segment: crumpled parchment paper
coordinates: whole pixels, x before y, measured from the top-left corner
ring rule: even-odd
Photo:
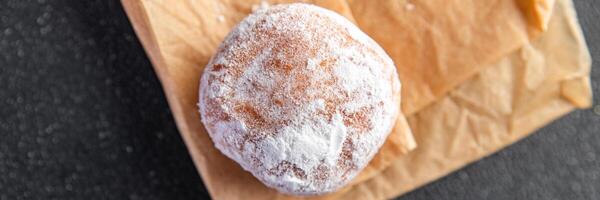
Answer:
[[[378,155],[353,183],[341,191],[325,196],[311,198],[377,199],[394,197],[440,177],[516,141],[543,125],[573,109],[589,106],[591,102],[589,75],[590,61],[570,0],[553,1],[533,0],[514,0],[428,1],[406,0],[377,2],[353,0],[316,0],[308,2],[336,11],[354,22],[381,45],[395,61],[403,83],[403,109],[413,130],[418,146],[414,151],[415,143],[404,117],[400,118],[395,129]],[[143,0],[122,0],[125,8],[139,37],[147,52],[162,83],[179,129],[208,190],[215,199],[284,199],[293,198],[267,188],[214,148],[200,121],[196,106],[199,77],[204,66],[220,42],[233,26],[261,3],[257,1],[182,0],[178,1]]]

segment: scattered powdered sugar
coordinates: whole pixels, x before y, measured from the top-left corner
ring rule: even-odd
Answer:
[[[409,2],[408,1],[405,5],[405,10],[410,11],[414,10],[415,9],[415,5]]]
[[[370,161],[392,129],[399,110],[400,86],[393,62],[377,44],[346,19],[331,11],[307,4],[288,4],[259,9],[241,22],[226,38],[205,70],[201,81],[199,106],[203,122],[216,147],[266,184],[282,192],[294,194],[322,194],[340,188],[351,180]]]
[[[265,9],[269,7],[269,3],[265,0],[261,0],[259,4],[253,4],[251,8],[253,12],[254,12],[260,9]]]
[[[225,21],[225,17],[222,15],[218,15],[217,18],[218,22],[224,22]]]

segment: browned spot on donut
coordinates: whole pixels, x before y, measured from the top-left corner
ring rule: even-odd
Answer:
[[[304,91],[312,84],[309,81],[309,76],[305,74],[298,74],[295,78],[293,84],[293,90],[297,91],[298,93],[294,96],[292,97],[296,98],[300,98],[304,95],[305,95]]]
[[[338,30],[340,33],[341,34],[343,35],[346,42],[345,44],[349,45],[351,43],[357,43],[355,39],[352,38],[349,34],[344,31]]]
[[[282,161],[276,166],[268,170],[269,175],[282,176],[286,173],[292,172],[296,178],[305,179],[307,178],[307,176],[304,170],[300,169],[296,164],[291,163],[288,161]]]
[[[237,105],[234,110],[239,115],[245,118],[245,122],[251,126],[258,126],[265,125],[266,121],[251,105],[246,103],[242,103],[242,104]]]
[[[204,108],[208,111],[205,112],[207,117],[214,120],[223,121],[230,121],[231,119],[230,115],[229,115],[222,110],[219,105],[222,104],[217,100],[219,99],[204,98],[202,99],[205,101],[206,107]]]
[[[325,110],[323,114],[329,120],[327,121],[331,121],[333,117],[333,115],[336,111],[337,110],[337,106],[338,100],[336,99],[327,99],[325,102]]]
[[[273,103],[278,106],[283,106],[283,101],[279,99],[272,99]]]
[[[282,90],[283,85],[281,85],[278,81],[277,83],[272,89],[269,94],[269,98],[274,106],[284,106],[287,99],[282,95],[281,95],[280,91]]]
[[[316,166],[314,172],[313,177],[318,181],[323,181],[328,179],[330,175],[329,173],[330,171],[326,164],[325,166],[323,159],[320,164]]]
[[[342,170],[342,177],[345,178],[351,170],[352,170],[356,167],[353,160],[353,155],[354,145],[350,138],[348,136],[344,142],[342,147],[342,151],[339,156],[339,158],[337,164],[338,168]]]
[[[368,130],[372,128],[372,123],[369,118],[370,115],[372,115],[373,107],[363,107],[358,110],[358,111],[350,113],[344,113],[343,117],[343,121],[345,126],[354,128],[356,132],[361,133],[367,132]]]
[[[328,69],[330,69],[326,71],[330,72],[331,69],[337,60],[337,58],[329,58],[322,60],[319,64],[319,66],[323,68]]]
[[[332,121],[333,115],[339,111],[339,106],[340,106],[345,102],[346,102],[350,99],[346,93],[344,93],[339,95],[329,94],[322,94],[316,97],[323,99],[325,104],[324,109],[323,111],[318,112],[319,115],[324,116],[326,117],[328,121]],[[324,82],[325,85],[330,84],[335,84],[336,80],[334,79],[333,78],[332,82]]]
[[[268,61],[266,67],[274,70],[287,75],[288,74],[292,71],[293,67],[291,64],[287,63],[286,62],[279,59],[273,59]]]
[[[224,68],[225,66],[222,64],[217,64],[213,65],[213,67],[212,71],[217,72]]]

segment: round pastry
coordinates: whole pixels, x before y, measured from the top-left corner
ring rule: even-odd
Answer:
[[[257,11],[246,18],[228,35],[204,70],[201,80],[199,104],[202,120],[216,147],[224,154],[234,160],[265,184],[284,193],[300,195],[316,195],[333,191],[345,185],[366,166],[384,142],[390,132],[399,113],[400,99],[400,83],[392,61],[382,48],[345,18],[331,11],[309,4],[290,4],[273,6]]]

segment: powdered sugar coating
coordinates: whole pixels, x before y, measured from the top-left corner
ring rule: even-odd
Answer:
[[[227,36],[215,55],[206,67],[201,80],[199,107],[203,122],[216,147],[268,186],[285,193],[301,195],[322,194],[336,190],[349,182],[370,161],[392,129],[399,112],[400,98],[400,83],[392,61],[376,43],[345,18],[331,11],[307,4],[286,4],[258,10],[245,19]]]

